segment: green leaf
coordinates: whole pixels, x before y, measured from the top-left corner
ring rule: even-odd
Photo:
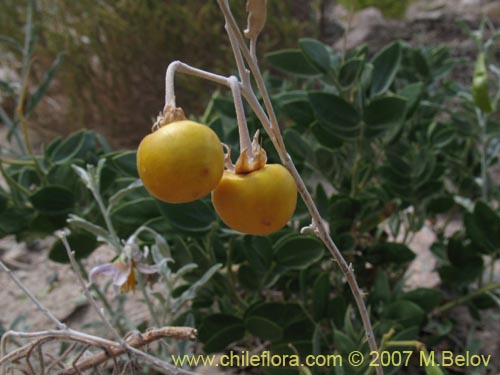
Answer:
[[[155,200],[163,216],[171,222],[172,226],[182,231],[196,233],[206,232],[210,230],[214,221],[216,221],[215,213],[208,203],[202,200],[198,200],[193,202],[182,204],[171,204]]]
[[[295,269],[297,270],[304,269],[321,259],[324,254],[324,246],[316,237],[293,234],[291,234],[280,239],[274,246],[274,256],[278,265],[287,269]]]
[[[395,96],[387,96],[373,99],[365,109],[364,118],[366,125],[366,136],[370,138],[379,136],[390,130],[392,134],[397,132],[404,121],[406,113],[406,99]]]
[[[335,346],[338,351],[343,354],[347,354],[359,349],[359,348],[351,338],[341,331],[336,329],[335,331],[334,329],[334,340]]]
[[[310,104],[307,100],[301,99],[296,99],[294,100],[287,101],[280,105],[281,112],[285,114],[289,119],[293,120],[298,127],[304,128],[310,124],[315,120],[313,111]]]
[[[110,197],[108,203],[108,210],[112,210],[132,191],[143,186],[142,181],[139,179],[134,181],[124,188],[119,190]]]
[[[123,173],[128,176],[139,178],[137,167],[137,158],[136,151],[127,151],[123,152],[112,153],[111,162],[113,166]],[[106,155],[107,158],[110,155]]]
[[[63,186],[53,185],[49,185],[38,190],[34,193],[29,198],[35,209],[44,214],[49,215],[58,215],[70,213],[75,204],[75,198],[72,191]]]
[[[377,303],[382,300],[385,304],[391,300],[392,296],[388,276],[386,272],[380,269],[377,273],[372,294],[371,292],[370,298]]]
[[[488,89],[488,70],[486,64],[486,58],[484,53],[480,53],[478,56],[473,76],[472,93],[475,105],[483,111],[483,112],[488,113],[493,110],[490,99]]]
[[[459,237],[453,237],[449,239],[447,247],[447,255],[449,260],[451,264],[459,268],[466,267],[473,262],[482,261],[482,257],[478,250],[477,246],[472,246],[464,241]]]
[[[3,80],[0,80],[0,91],[2,91],[8,94],[8,95],[12,95],[15,94],[15,91],[11,85],[7,82]]]
[[[24,208],[10,207],[4,210],[0,216],[0,237],[3,237],[8,234],[18,234],[28,226],[34,215],[33,210]]]
[[[360,127],[360,117],[355,107],[339,96],[334,94],[319,92],[312,92],[308,94],[310,102],[316,117],[320,125],[326,130],[338,136],[339,138],[347,140],[353,140],[359,135]]]
[[[76,177],[77,175],[72,165],[81,166],[85,163],[81,160],[72,160],[70,164],[70,162],[62,164],[52,164],[49,169],[47,173],[47,179],[48,183],[55,185],[60,185],[65,187],[73,192],[77,196],[83,198],[87,194],[87,190],[83,184],[81,179]]]
[[[301,160],[307,159],[307,157],[311,151],[311,146],[305,141],[303,136],[300,133],[293,129],[287,129],[284,133],[284,138],[287,148],[291,154],[293,158]]]
[[[199,338],[204,344],[204,352],[208,354],[224,350],[230,343],[240,340],[244,337],[245,329],[243,321],[235,316],[226,314],[213,314],[206,317],[203,321],[199,329]]]
[[[288,49],[269,53],[265,56],[268,62],[275,68],[286,73],[304,77],[320,76],[320,72],[313,66],[309,62],[301,51],[297,49]]]
[[[357,81],[359,77],[365,63],[364,59],[357,58],[348,61],[341,66],[339,73],[339,77],[338,79],[340,84],[344,89],[348,89],[352,87]]]
[[[299,45],[307,60],[319,71],[325,74],[329,72],[330,68],[330,55],[327,48],[324,44],[317,40],[308,38],[299,39]]]
[[[88,257],[97,247],[98,243],[95,236],[85,232],[75,231],[66,237],[72,251],[74,251],[76,260]],[[49,252],[49,259],[59,263],[69,263],[70,261],[68,257],[67,252],[61,240],[58,239],[51,248]]]
[[[51,83],[55,76],[57,70],[62,61],[64,56],[64,52],[60,52],[57,56],[52,65],[46,73],[40,85],[30,97],[28,101],[26,109],[26,113],[29,114],[33,111],[36,106],[46,93]]]
[[[406,112],[407,116],[411,115],[415,110],[418,106],[422,94],[424,89],[424,86],[422,82],[418,82],[409,84],[402,89],[398,94],[400,96],[406,100]]]
[[[4,191],[0,189],[0,213],[2,213],[7,208],[8,204],[8,199],[6,193],[4,193]]]
[[[93,234],[96,238],[107,241],[108,243],[112,243],[112,240],[109,234],[105,229],[82,218],[76,215],[70,214],[67,221],[71,226],[73,228],[80,229],[88,232]]]
[[[0,35],[0,42],[12,47],[17,50],[17,51],[22,53],[23,51],[23,49],[20,43],[13,38],[10,37],[5,35]]]
[[[484,252],[491,254],[500,252],[500,216],[485,203],[480,201],[475,204],[473,214],[466,214],[464,220],[467,234],[474,244]]]
[[[81,130],[71,135],[66,139],[60,143],[50,151],[49,156],[54,162],[62,164],[65,163],[70,162],[74,159],[81,159],[85,160],[88,156],[89,151],[95,151],[96,147],[96,140],[95,133],[85,130]]]
[[[401,297],[401,299],[406,300],[413,302],[421,308],[427,313],[429,313],[436,307],[440,304],[443,298],[442,292],[440,290],[425,288],[417,288],[417,289],[404,293]]]
[[[332,288],[330,281],[328,272],[322,272],[317,278],[313,286],[313,301],[312,299],[313,307],[313,316],[316,321],[320,320],[328,316],[328,308],[329,296]]]
[[[272,243],[267,237],[253,236],[246,236],[244,250],[245,256],[249,263],[256,272],[260,274],[264,274],[268,271],[271,266],[273,255]]]
[[[473,258],[470,262],[465,265],[458,267],[450,265],[445,265],[439,268],[438,272],[441,279],[448,284],[458,288],[462,286],[465,286],[477,280],[483,274],[484,268],[482,258]]]
[[[280,340],[283,336],[284,329],[271,320],[264,317],[256,316],[251,316],[245,319],[245,325],[247,330],[253,334],[253,335],[265,340],[275,341]]]
[[[300,304],[293,302],[267,302],[254,305],[247,310],[245,314],[245,322],[252,318],[259,317],[268,320],[277,326],[285,329],[290,326],[307,318]]]
[[[262,280],[259,275],[254,268],[247,264],[241,264],[238,270],[238,279],[241,285],[246,289],[253,291],[259,291],[262,286]]]
[[[411,53],[411,58],[415,69],[424,81],[425,80],[429,80],[432,78],[431,75],[431,69],[427,58],[423,53],[421,49],[414,49]]]
[[[232,119],[236,119],[236,113],[235,106],[233,100],[226,97],[220,96],[216,96],[213,100],[213,108],[216,112]]]
[[[380,243],[373,246],[368,249],[368,257],[367,261],[371,261],[373,264],[396,263],[406,263],[411,261],[415,258],[415,254],[405,245],[400,243]]]
[[[141,198],[126,202],[119,205],[111,211],[111,217],[112,221],[115,225],[117,230],[121,236],[128,236],[136,229],[149,220],[160,215],[158,208],[154,199],[149,197],[145,198]]]
[[[393,321],[404,327],[410,327],[416,325],[420,325],[424,322],[425,314],[423,310],[413,302],[405,300],[399,300],[387,306],[384,310],[382,316],[383,320]]]
[[[335,149],[340,147],[343,143],[342,139],[337,136],[333,130],[328,128],[321,125],[317,122],[314,122],[312,126],[312,132],[319,143],[324,146],[330,149]]]
[[[380,95],[387,91],[394,79],[401,63],[401,46],[400,42],[395,42],[386,47],[375,56],[372,61],[373,65],[371,92],[372,96]]]

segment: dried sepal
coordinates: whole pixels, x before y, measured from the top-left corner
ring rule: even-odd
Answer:
[[[259,141],[259,131],[257,131],[251,144],[250,147],[243,149],[237,161],[234,169],[236,173],[249,173],[256,170],[263,168],[266,164],[267,160],[267,155],[265,151],[262,147]]]
[[[248,13],[247,27],[244,31],[245,36],[249,39],[256,39],[263,29],[266,21],[267,13],[267,0],[248,0],[247,2],[246,9]]]
[[[176,107],[174,103],[170,103],[165,106],[163,111],[159,114],[152,128],[153,132],[164,126],[177,121],[181,121],[186,120],[185,114],[181,107]]]
[[[233,172],[235,171],[235,166],[232,161],[231,156],[231,150],[229,146],[223,143],[222,144],[226,152],[224,156],[224,165],[226,170]]]

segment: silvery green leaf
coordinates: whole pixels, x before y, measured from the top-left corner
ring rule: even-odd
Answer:
[[[469,198],[458,196],[454,196],[454,201],[459,205],[465,208],[468,212],[472,213],[474,209],[474,204]]]
[[[163,307],[166,303],[166,300],[162,294],[163,293],[157,292],[153,292],[152,294],[159,302]]]
[[[133,182],[123,189],[120,190],[110,197],[107,209],[109,213],[130,191],[139,187],[143,186],[141,181],[142,180],[138,179],[137,180]]]
[[[71,166],[79,176],[89,190],[92,190],[93,188],[91,174],[84,169],[78,166],[74,165]]]
[[[155,247],[157,247],[158,253],[162,255],[165,258],[172,258],[170,248],[165,238],[156,232],[152,230],[150,232],[154,233],[155,239]]]
[[[100,189],[100,180],[102,172],[102,168],[103,169],[106,162],[106,159],[102,158],[100,159],[99,160],[95,172],[92,177],[94,178],[96,189],[98,192]],[[94,170],[94,167],[90,165],[86,165],[90,173],[90,169]]]
[[[181,267],[175,274],[173,278],[172,282],[174,285],[180,280],[188,273],[199,267],[194,263],[190,263]]]
[[[222,267],[222,264],[216,264],[209,269],[202,277],[193,284],[185,291],[182,294],[173,306],[173,311],[176,312],[181,308],[183,304],[195,298],[197,290],[207,283],[210,278]]]
[[[175,263],[175,260],[171,257],[166,257],[162,255],[159,251],[157,246],[153,245],[151,249],[151,253],[153,258],[154,263],[161,267],[167,267],[168,269],[168,262]]]
[[[71,224],[73,227],[85,230],[86,231],[95,235],[98,241],[104,241],[110,244],[112,243],[111,238],[109,234],[105,229],[86,220],[76,215],[70,214],[67,222]]]
[[[487,295],[496,303],[499,308],[500,306],[500,297],[498,297],[495,293],[491,292],[487,292]]]

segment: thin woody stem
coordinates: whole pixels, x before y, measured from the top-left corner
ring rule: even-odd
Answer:
[[[226,20],[225,28],[228,34],[229,39],[235,58],[239,75],[241,80],[244,85],[250,85],[250,71],[246,68],[242,54],[237,41],[232,33],[229,32],[229,26]]]

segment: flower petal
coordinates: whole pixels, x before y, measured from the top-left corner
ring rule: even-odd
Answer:
[[[114,263],[104,263],[106,264],[99,265],[93,268],[92,269],[89,273],[88,277],[91,284],[95,282],[96,276],[101,275],[115,275],[117,271],[115,266]]]
[[[131,263],[126,264],[118,260],[114,263],[115,271],[113,279],[113,284],[120,287],[125,284],[129,276],[132,271]]]
[[[137,262],[136,267],[142,274],[151,274],[158,273],[159,269],[158,265],[149,265],[142,263],[138,263]]]

